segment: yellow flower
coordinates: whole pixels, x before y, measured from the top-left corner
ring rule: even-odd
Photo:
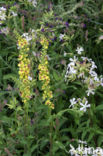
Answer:
[[[30,66],[29,68],[30,64],[30,59],[28,57],[28,53],[29,49],[28,45],[29,45],[26,39],[21,37],[20,36],[18,40],[19,52],[19,59],[18,57],[19,63],[18,65],[19,69],[19,75],[21,83],[20,90],[22,100],[25,104],[29,101],[31,96],[30,85],[30,80],[29,82],[28,78],[30,75]]]
[[[26,39],[25,38],[21,38],[19,39],[18,40],[18,44],[19,48],[23,48],[28,45],[28,43]],[[27,52],[29,48],[26,48]]]
[[[43,85],[42,84],[43,96],[43,100],[47,100],[45,101],[45,105],[47,105],[52,109],[54,109],[54,104],[50,101],[53,97],[53,96],[52,92],[50,88],[50,83],[49,85],[50,81],[48,66],[48,61],[47,56],[46,56],[49,43],[48,42],[46,38],[44,37],[43,36],[40,42],[43,48],[42,50],[40,63],[38,67],[39,71],[39,80],[41,80]]]

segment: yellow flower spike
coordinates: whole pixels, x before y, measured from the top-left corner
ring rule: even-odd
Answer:
[[[19,59],[18,57],[19,63],[18,65],[19,69],[19,75],[21,83],[20,90],[22,100],[24,103],[25,104],[29,101],[31,96],[30,85],[30,80],[28,80],[28,78],[30,75],[30,59],[28,57],[29,45],[26,39],[19,36],[18,40],[18,44],[16,45],[18,45],[19,53]]]
[[[50,88],[50,83],[49,85],[50,81],[48,66],[48,60],[46,54],[47,56],[47,51],[49,44],[48,40],[43,36],[40,42],[42,46],[41,58],[40,63],[38,67],[39,71],[39,80],[41,80],[43,85],[42,84],[43,96],[43,100],[47,100],[45,101],[45,105],[48,105],[49,108],[54,109],[54,105],[51,101],[51,100],[53,97],[53,96],[52,92]]]

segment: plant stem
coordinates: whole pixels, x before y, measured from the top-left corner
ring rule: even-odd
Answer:
[[[50,156],[53,156],[53,149],[52,151],[53,147],[53,140],[52,136],[53,130],[53,119],[51,119],[50,126],[50,139],[49,137],[50,141],[50,151],[49,149]],[[52,117],[51,110],[52,109],[48,108],[48,117],[51,118]]]
[[[53,149],[52,151],[53,147],[53,140],[52,136],[53,130],[53,124],[51,120],[50,127],[50,156],[53,156]]]

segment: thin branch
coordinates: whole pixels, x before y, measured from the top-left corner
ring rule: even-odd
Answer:
[[[5,152],[9,155],[7,156],[13,156],[7,148],[4,148]]]

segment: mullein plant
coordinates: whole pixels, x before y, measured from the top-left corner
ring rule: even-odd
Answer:
[[[49,44],[49,43],[46,37],[44,35],[43,37],[42,35],[41,40],[40,42],[42,46],[42,50],[40,59],[40,63],[38,67],[39,71],[39,80],[42,81],[43,98],[44,102],[45,100],[45,105],[48,105],[49,108],[54,109],[54,105],[51,100],[53,98],[53,94],[51,90],[50,83],[50,76],[49,76],[50,74],[48,68],[48,61],[47,52]]]
[[[31,65],[29,57],[29,43],[25,37],[21,36],[19,36],[18,38],[18,42],[17,46],[18,44],[19,54],[19,59],[18,57],[19,62],[18,67],[19,65],[19,72],[20,84],[19,88],[20,90],[20,94],[25,107],[26,108],[30,107],[28,105],[28,104],[31,97],[31,86],[30,88],[32,80],[31,71]]]

